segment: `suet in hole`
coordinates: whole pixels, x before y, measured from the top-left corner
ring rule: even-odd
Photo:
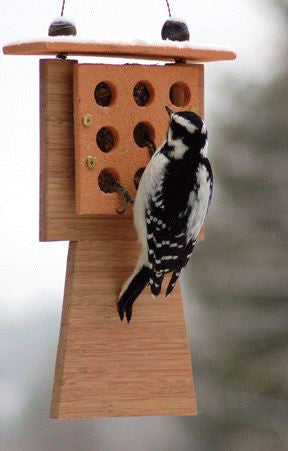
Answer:
[[[152,87],[149,82],[143,81],[139,81],[135,86],[133,90],[133,97],[136,104],[141,107],[150,104],[153,98],[154,94],[154,92]]]
[[[94,97],[97,104],[103,107],[108,107],[106,106],[112,105],[111,104],[115,97],[115,88],[111,85],[105,82],[100,82],[96,87],[94,91]]]
[[[117,132],[112,128],[108,127],[102,127],[97,133],[96,138],[96,142],[100,150],[106,153],[110,152],[117,144],[118,138]]]
[[[98,182],[100,190],[106,193],[111,193],[115,192],[115,185],[118,183],[119,179],[118,173],[114,169],[108,168],[106,168],[101,171],[98,177]]]
[[[149,124],[145,122],[139,122],[134,129],[133,135],[135,143],[141,148],[145,147],[149,147],[149,146],[154,140],[154,135],[155,135],[153,127]]]
[[[184,83],[180,82],[176,82],[178,83],[175,83],[171,86],[169,94],[170,100],[172,104],[178,107],[182,107],[187,105],[189,103],[190,99],[191,96],[189,87]]]
[[[142,176],[145,169],[146,168],[139,168],[136,172],[134,176],[134,185],[136,189],[137,190]]]

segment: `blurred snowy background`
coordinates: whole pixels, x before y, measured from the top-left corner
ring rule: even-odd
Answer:
[[[215,196],[207,223],[206,241],[199,245],[185,273],[183,285],[199,411],[198,417],[103,419],[90,421],[55,421],[48,418],[64,286],[67,243],[38,243],[38,186],[39,148],[38,57],[16,57],[0,55],[1,128],[0,137],[0,378],[0,451],[283,451],[288,449],[288,298],[287,294],[288,276],[288,174],[287,131],[288,111],[287,42],[288,0],[283,0],[170,0],[173,15],[184,18],[190,28],[191,43],[222,45],[237,50],[238,60],[206,64],[206,118],[209,132],[210,154],[216,178]],[[164,0],[85,1],[68,0],[64,15],[76,22],[79,38],[157,41],[168,12]],[[60,15],[61,1],[12,0],[1,3],[0,44],[45,37],[51,20]]]

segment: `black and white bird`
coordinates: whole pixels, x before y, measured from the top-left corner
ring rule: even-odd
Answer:
[[[120,319],[123,320],[125,313],[128,323],[131,319],[133,304],[144,288],[149,284],[153,296],[159,295],[165,273],[172,273],[166,292],[166,297],[171,293],[182,270],[187,263],[193,251],[197,237],[204,222],[212,196],[213,184],[213,176],[211,166],[207,156],[208,143],[206,126],[202,119],[196,114],[192,112],[173,112],[170,108],[166,107],[169,117],[169,126],[166,140],[158,150],[153,155],[144,172],[140,181],[134,205],[134,222],[142,248],[135,270],[123,285],[117,304]]]

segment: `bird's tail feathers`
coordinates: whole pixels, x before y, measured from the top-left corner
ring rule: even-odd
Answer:
[[[118,311],[121,321],[124,319],[124,315],[126,314],[127,321],[130,322],[132,315],[133,304],[144,288],[148,285],[149,281],[149,271],[148,267],[144,265],[138,269],[133,278],[128,278],[128,284],[125,284],[125,288],[121,291],[119,299],[117,305]]]
[[[172,275],[166,290],[166,292],[165,296],[168,297],[170,295],[174,288],[181,271],[177,272],[178,271],[174,271]]]

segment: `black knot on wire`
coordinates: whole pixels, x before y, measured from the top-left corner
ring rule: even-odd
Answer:
[[[74,24],[66,20],[61,18],[62,19],[57,19],[51,23],[51,24],[48,31],[48,35],[51,36],[64,36],[71,35],[75,36],[77,33],[76,28]]]
[[[167,39],[173,41],[189,41],[190,36],[188,28],[185,22],[183,22],[179,20],[172,19],[168,19],[164,24],[162,28],[161,35],[162,39],[165,40]]]

